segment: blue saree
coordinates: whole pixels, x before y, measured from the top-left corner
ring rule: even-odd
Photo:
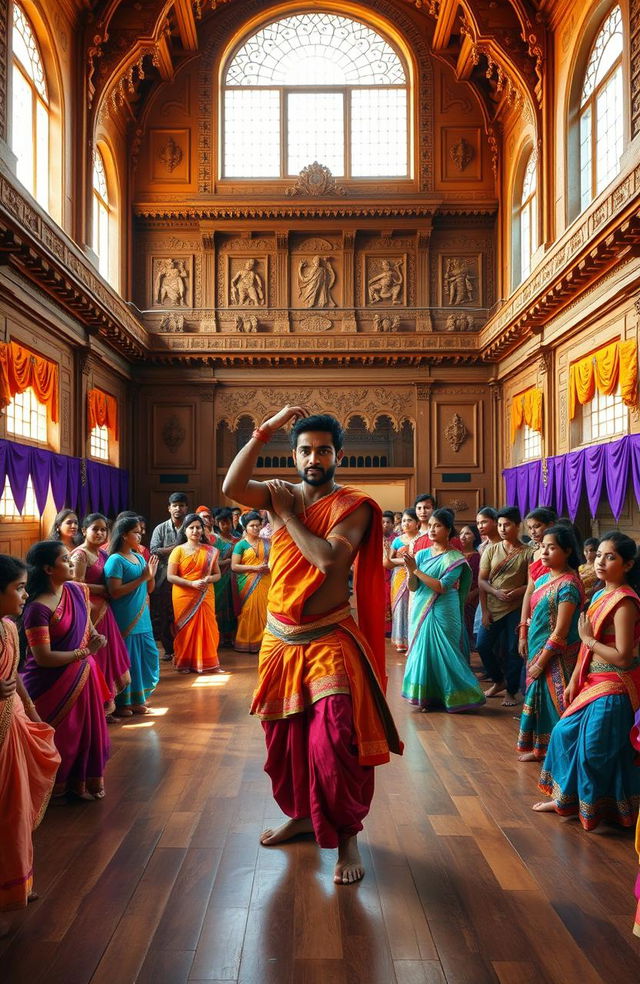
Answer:
[[[143,705],[155,689],[159,679],[159,654],[154,638],[149,609],[147,582],[143,581],[130,594],[111,600],[111,605],[130,657],[131,665],[131,682],[116,698],[116,706]],[[146,565],[145,558],[138,554],[131,554],[132,560],[118,553],[108,556],[104,569],[105,579],[118,578],[125,584],[140,577]]]
[[[417,569],[440,581],[444,590],[439,594],[419,580],[409,610],[409,647],[401,695],[411,703],[425,708],[432,704],[443,705],[448,712],[458,712],[485,704],[485,696],[466,660],[464,640],[464,603],[472,578],[471,571],[462,554],[456,549],[432,556],[432,547],[416,553]]]

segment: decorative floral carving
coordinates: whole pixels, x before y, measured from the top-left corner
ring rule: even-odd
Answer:
[[[468,433],[463,420],[459,414],[455,413],[450,422],[444,431],[445,438],[455,453],[459,452],[466,438]]]
[[[294,186],[287,188],[285,193],[287,197],[296,197],[300,196],[313,198],[346,195],[346,188],[338,186],[329,168],[316,161],[301,170]]]
[[[456,167],[460,172],[464,171],[474,158],[475,154],[473,146],[462,136],[460,139],[450,147],[449,156]]]
[[[185,320],[183,315],[171,312],[171,313],[164,316],[159,325],[159,330],[163,332],[172,332],[170,333],[183,332],[185,329]]]
[[[393,317],[387,316],[381,316],[376,313],[373,319],[373,326],[375,331],[380,332],[395,332],[400,330],[400,317],[397,315]]]
[[[159,159],[166,167],[170,174],[180,164],[183,158],[183,152],[181,147],[174,141],[173,137],[169,136],[168,140],[160,150],[159,155]]]
[[[316,316],[305,319],[299,323],[302,331],[309,332],[317,332],[328,331],[333,327],[333,323],[330,319],[319,316]]]
[[[174,413],[166,422],[162,430],[162,438],[164,443],[171,453],[175,454],[180,446],[185,442],[186,430],[178,418]]]
[[[452,498],[449,504],[455,513],[460,513],[465,511],[469,509],[469,505],[466,501],[459,498]]]

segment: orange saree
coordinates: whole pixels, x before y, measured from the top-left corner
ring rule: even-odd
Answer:
[[[172,600],[174,615],[174,666],[179,670],[189,670],[199,673],[214,669],[219,666],[218,652],[219,634],[215,611],[215,599],[213,585],[209,583],[204,591],[172,584]],[[184,545],[178,545],[169,556],[169,565],[176,565],[178,576],[189,581],[196,581],[209,575],[219,552],[216,548],[204,545],[193,553],[186,552]]]
[[[280,720],[299,713],[322,698],[334,694],[351,694],[358,758],[360,765],[376,765],[388,761],[390,750],[401,755],[402,747],[384,697],[386,682],[384,647],[384,570],[382,566],[382,539],[380,509],[374,501],[356,489],[342,487],[308,507],[304,522],[311,533],[325,539],[332,529],[366,501],[374,512],[368,532],[359,549],[355,571],[358,624],[347,606],[321,616],[304,617],[304,604],[321,584],[325,575],[304,557],[284,526],[272,538],[270,563],[272,576],[268,600],[268,622],[259,658],[258,683],[250,710],[264,721]]]
[[[33,856],[32,831],[38,826],[46,809],[60,762],[60,756],[54,744],[54,729],[45,723],[32,722],[27,716],[20,696],[16,693],[5,700],[0,700],[0,912],[26,907],[32,887],[33,877]],[[2,624],[4,631],[4,643],[0,642],[0,679],[16,678],[19,657],[18,639],[15,625],[8,619],[3,619]]]

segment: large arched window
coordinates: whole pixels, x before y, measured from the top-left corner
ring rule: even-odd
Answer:
[[[590,53],[581,94],[579,116],[580,166],[580,207],[584,210],[619,172],[623,143],[624,100],[622,59],[623,47],[623,32],[621,9],[616,5],[607,16],[596,38]]]
[[[325,12],[315,12],[285,17],[266,26],[244,41],[228,63],[223,78],[223,133],[222,176],[226,178],[280,178],[297,175],[305,166],[317,161],[329,168],[335,177],[409,177],[407,76],[403,62],[388,41],[369,27],[352,19]]]
[[[528,159],[525,169],[518,213],[520,240],[520,280],[524,280],[529,276],[532,266],[532,259],[537,247],[537,240],[536,191],[537,187],[536,178],[536,162],[535,153],[532,151]]]
[[[49,209],[49,102],[47,85],[42,58],[31,24],[20,6],[14,2],[13,12],[12,51],[12,149],[17,158],[17,177],[44,208]]]
[[[98,258],[98,269],[105,279],[109,279],[109,235],[110,213],[106,173],[103,158],[100,149],[96,147],[94,155],[93,176],[93,249]]]

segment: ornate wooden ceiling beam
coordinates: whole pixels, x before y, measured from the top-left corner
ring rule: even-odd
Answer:
[[[442,53],[448,48],[456,21],[459,4],[458,0],[441,0],[441,2],[432,3],[430,12],[436,16],[436,23],[432,43],[432,47],[434,51]]]
[[[187,51],[195,52],[198,48],[198,40],[196,23],[193,11],[193,6],[191,0],[175,0],[174,5],[174,12],[182,46]]]

